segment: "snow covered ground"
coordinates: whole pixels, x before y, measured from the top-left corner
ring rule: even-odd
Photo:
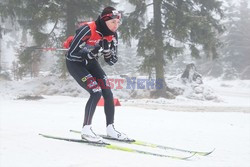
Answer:
[[[60,96],[44,96],[45,99],[34,101],[16,100],[0,97],[0,167],[7,167],[86,167],[161,167],[165,166],[178,167],[233,167],[237,166],[242,167],[250,167],[250,81],[233,81],[223,82],[215,80],[209,80],[205,82],[210,85],[218,95],[222,101],[218,102],[193,100],[182,97],[172,100],[159,99],[155,100],[144,99],[142,100],[125,100],[121,99],[122,106],[116,108],[116,115],[115,120],[117,129],[123,131],[131,137],[144,141],[170,146],[196,150],[207,151],[216,148],[215,152],[206,157],[196,156],[188,161],[184,161],[112,150],[90,146],[83,144],[55,140],[44,138],[38,135],[40,133],[65,136],[79,139],[79,135],[70,133],[68,129],[73,129],[80,130],[83,120],[84,108],[87,98]],[[98,133],[105,133],[105,119],[103,107],[97,107],[93,122],[93,129]],[[173,154],[170,151],[165,154]],[[134,147],[130,145],[125,146]]]

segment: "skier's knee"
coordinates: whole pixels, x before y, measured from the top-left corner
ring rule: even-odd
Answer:
[[[100,91],[93,91],[91,92],[91,96],[95,98],[96,99],[100,99],[102,95],[101,89]]]
[[[97,92],[93,92],[90,94],[94,96],[101,97],[102,96],[102,92],[100,91],[95,91]]]
[[[113,99],[113,94],[110,90],[108,91],[104,91],[103,94],[104,99],[108,100],[109,99]]]

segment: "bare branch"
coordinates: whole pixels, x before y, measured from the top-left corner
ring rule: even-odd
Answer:
[[[153,3],[149,3],[151,4],[147,4],[146,7],[153,5]]]
[[[58,21],[57,19],[52,29],[49,34],[50,35],[53,33],[57,26],[58,22]]]

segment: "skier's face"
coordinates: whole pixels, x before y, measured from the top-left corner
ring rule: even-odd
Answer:
[[[118,28],[120,24],[120,19],[112,19],[107,21],[106,20],[106,24],[109,29],[113,32],[117,31]]]

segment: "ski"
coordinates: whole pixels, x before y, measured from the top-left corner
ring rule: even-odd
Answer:
[[[124,147],[108,143],[104,142],[94,142],[81,139],[77,139],[64,137],[55,136],[44,134],[38,134],[46,138],[48,138],[53,139],[66,141],[71,142],[81,143],[93,146],[101,147],[114,150],[118,150],[127,152],[136,153],[142,154],[155,156],[160,157],[164,157],[174,159],[183,160],[187,160],[195,155],[195,153],[192,154],[188,156],[183,156],[169,155],[161,154],[150,152],[139,150],[127,147]]]
[[[176,151],[189,153],[203,156],[206,156],[214,152],[215,149],[205,152],[207,151],[199,151],[183,149],[172,147],[162,145],[154,144],[142,141],[132,139],[126,140],[119,140],[109,137],[105,135],[99,135],[103,138],[109,140],[114,140],[119,142],[123,142],[127,143],[132,144],[143,146],[154,148],[157,148],[165,150],[171,150]],[[80,131],[74,130],[70,130],[71,131],[69,132],[80,133]]]
[[[72,142],[84,143],[90,145],[98,146],[102,147],[103,146],[108,145],[108,143],[102,142],[86,141],[88,140],[79,139],[67,138],[63,137],[55,136],[44,134],[40,134],[38,135],[42,136],[46,138],[49,138],[54,139],[67,141]]]

